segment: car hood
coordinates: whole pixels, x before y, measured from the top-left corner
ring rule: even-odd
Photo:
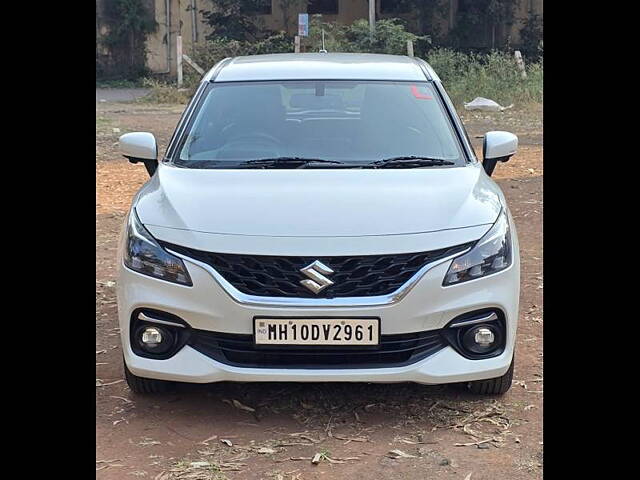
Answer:
[[[455,168],[383,169],[262,169],[210,170],[178,168],[161,164],[156,173],[140,191],[135,201],[136,211],[142,223],[148,226],[215,234],[294,237],[328,237],[415,234],[491,224],[496,220],[501,208],[501,191],[478,164]]]

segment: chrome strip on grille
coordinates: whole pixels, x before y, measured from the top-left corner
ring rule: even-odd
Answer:
[[[493,312],[489,314],[476,319],[462,320],[457,322],[453,322],[449,327],[458,327],[487,322],[498,320],[498,316]]]
[[[185,328],[185,325],[168,321],[155,318],[149,316],[141,312],[138,315],[138,319],[144,321],[173,326],[183,328]]]
[[[363,297],[316,298],[282,297],[269,297],[249,295],[241,292],[232,285],[213,268],[207,264],[184,255],[167,248],[168,252],[182,259],[201,267],[209,273],[234,301],[246,305],[271,307],[275,306],[290,307],[360,307],[386,305],[397,303],[405,297],[408,293],[427,272],[433,268],[468,252],[472,248],[470,247],[449,256],[441,258],[425,265],[412,276],[408,281],[395,291],[386,295]]]

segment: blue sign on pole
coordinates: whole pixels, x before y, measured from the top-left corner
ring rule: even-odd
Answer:
[[[309,17],[308,13],[300,13],[299,15],[298,28],[298,35],[301,36],[308,36],[309,34]]]

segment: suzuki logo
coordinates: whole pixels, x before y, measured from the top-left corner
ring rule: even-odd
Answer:
[[[310,278],[302,280],[299,282],[314,293],[317,294],[324,289],[334,284],[334,283],[324,275],[329,275],[334,273],[334,271],[319,261],[317,260],[300,270],[300,271]]]

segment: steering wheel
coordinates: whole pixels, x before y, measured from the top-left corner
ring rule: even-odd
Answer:
[[[281,141],[269,134],[256,132],[252,133],[241,134],[232,139],[227,142],[218,150],[217,157],[222,158],[226,156],[231,156],[231,158],[241,158],[247,156],[257,155],[264,156],[280,156],[280,148],[282,145]]]

